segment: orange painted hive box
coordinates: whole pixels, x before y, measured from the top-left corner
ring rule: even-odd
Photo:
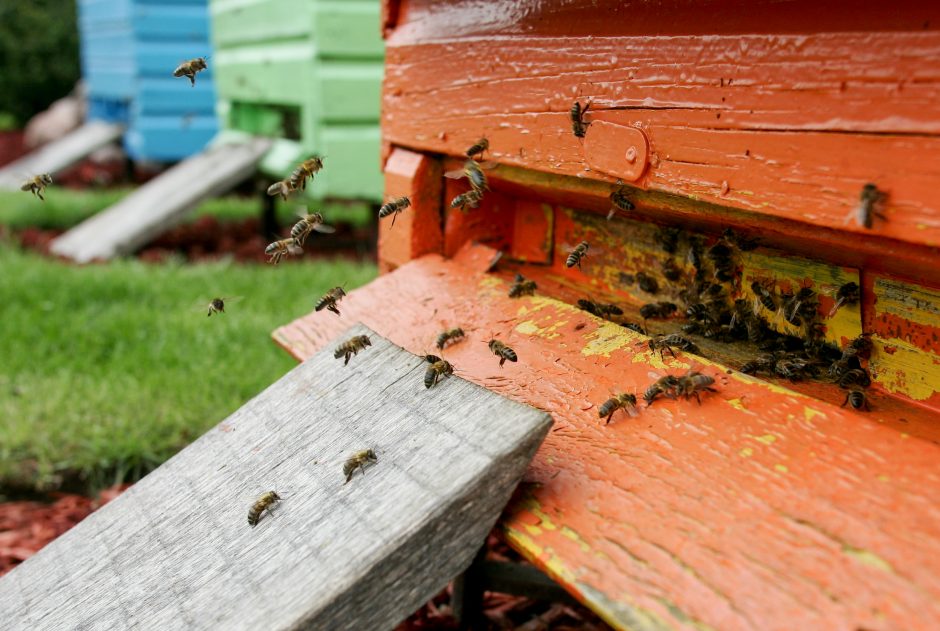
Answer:
[[[442,350],[457,375],[553,414],[555,424],[501,522],[507,540],[618,629],[940,629],[940,26],[940,3],[694,2],[386,0],[383,15],[387,52],[382,118],[387,200],[408,195],[411,206],[381,221],[379,255],[383,276],[343,300],[340,315],[317,312],[276,330],[275,340],[302,360],[358,320],[415,353],[433,352],[439,332],[459,326],[466,336]],[[501,363],[486,343],[494,338],[514,349],[519,361]],[[467,150],[483,137],[489,145],[467,161]]]

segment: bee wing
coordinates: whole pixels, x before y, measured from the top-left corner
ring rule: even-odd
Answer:
[[[859,203],[843,218],[843,225],[847,225],[854,219],[859,226],[864,226],[864,219],[865,209],[864,204]]]
[[[239,302],[243,300],[245,296],[237,295],[239,296],[222,297],[222,300],[227,304],[234,304]]]
[[[634,418],[638,417],[639,414],[635,406],[631,405],[628,405],[624,407],[630,417]]]
[[[331,234],[336,232],[336,229],[334,227],[324,224],[314,224],[313,229],[318,232],[326,234]]]
[[[478,163],[478,166],[482,169],[488,169],[486,170],[492,169],[498,165],[498,162],[494,161],[485,161],[487,162]]]
[[[459,179],[466,176],[465,171],[463,167],[457,169],[451,170],[444,173],[444,176],[451,179]]]
[[[288,251],[291,255],[298,256],[303,253],[303,248],[295,243],[292,243],[287,246]]]

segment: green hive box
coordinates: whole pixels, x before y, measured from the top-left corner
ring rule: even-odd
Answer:
[[[299,161],[314,154],[325,155],[325,167],[307,190],[310,197],[381,201],[384,188],[380,165],[380,97],[385,49],[380,34],[378,0],[210,0],[213,53],[212,60],[224,137],[245,133],[279,138],[260,166],[263,172],[278,179],[285,177]]]

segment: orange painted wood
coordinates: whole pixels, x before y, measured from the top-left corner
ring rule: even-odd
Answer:
[[[534,201],[523,199],[516,199],[515,206],[512,241],[509,252],[510,257],[517,260],[535,264],[550,264],[553,255],[554,217],[554,210],[552,206]]]
[[[544,296],[514,300],[507,297],[509,271],[487,274],[493,251],[473,245],[451,260],[433,254],[413,261],[353,292],[344,302],[343,315],[313,313],[275,331],[275,340],[302,360],[350,324],[360,321],[413,352],[427,352],[440,329],[461,325],[469,338],[444,352],[460,376],[551,413],[557,427],[546,440],[503,522],[508,539],[619,629],[940,629],[940,446],[879,422],[879,412],[857,413],[736,372],[728,375],[723,366],[687,354],[663,361],[636,344],[646,338]],[[700,406],[693,401],[658,401],[633,419],[619,413],[607,427],[598,418],[597,406],[615,391],[642,392],[657,374],[686,372],[691,367],[715,376],[719,392],[705,396]],[[517,350],[519,362],[501,368],[484,343],[494,334]]]
[[[385,166],[386,201],[403,196],[409,197],[412,205],[397,215],[394,220],[392,216],[380,220],[378,240],[379,260],[381,268],[387,271],[424,254],[443,251],[443,239],[440,217],[441,173],[440,162],[418,153],[396,148],[389,157]]]
[[[618,174],[590,167],[615,164],[628,149],[581,141],[572,134],[567,113],[575,99],[593,104],[586,120],[642,131],[649,143],[649,163],[636,186],[746,211],[756,224],[781,219],[858,234],[879,244],[887,239],[940,246],[940,46],[940,5],[925,3],[832,3],[722,3],[704,10],[680,1],[684,15],[663,3],[573,2],[564,7],[532,0],[503,0],[491,2],[413,0],[401,3],[398,25],[388,36],[386,79],[383,100],[383,136],[396,145],[458,156],[481,135],[489,137],[492,157],[503,164],[555,174],[615,182]],[[887,218],[869,231],[844,221],[857,202],[862,185],[871,180],[888,193]]]

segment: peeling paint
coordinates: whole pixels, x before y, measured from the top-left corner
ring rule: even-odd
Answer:
[[[892,574],[896,573],[890,563],[874,553],[868,550],[857,548],[847,545],[843,545],[842,552],[867,566]]]
[[[818,416],[826,420],[827,416],[824,412],[808,406],[804,406],[803,410],[804,412],[804,417],[807,422],[812,422],[814,418]]]
[[[766,434],[758,437],[752,437],[757,441],[762,443],[766,445],[771,445],[777,440],[777,436],[770,434]]]
[[[745,447],[739,451],[739,455],[746,458],[752,456],[754,452],[752,448],[748,447]]]
[[[736,409],[740,411],[748,411],[744,404],[743,399],[739,398],[733,398],[731,399],[726,399],[725,403]]]
[[[790,471],[789,470],[787,466],[782,464],[776,464],[775,463],[774,468],[777,472],[783,473],[787,473]]]
[[[874,379],[888,392],[904,394],[913,399],[920,401],[928,400],[940,391],[940,356],[916,347],[905,341],[895,338],[886,339],[874,335],[872,339],[874,345],[873,358],[870,366]],[[888,346],[892,348],[892,352],[887,351]]]
[[[587,336],[587,342],[580,352],[585,356],[593,356],[600,355],[609,357],[612,352],[629,346],[633,340],[639,338],[638,334],[627,335],[624,328],[616,324],[605,322]],[[637,354],[640,358],[647,359],[645,355]]]

